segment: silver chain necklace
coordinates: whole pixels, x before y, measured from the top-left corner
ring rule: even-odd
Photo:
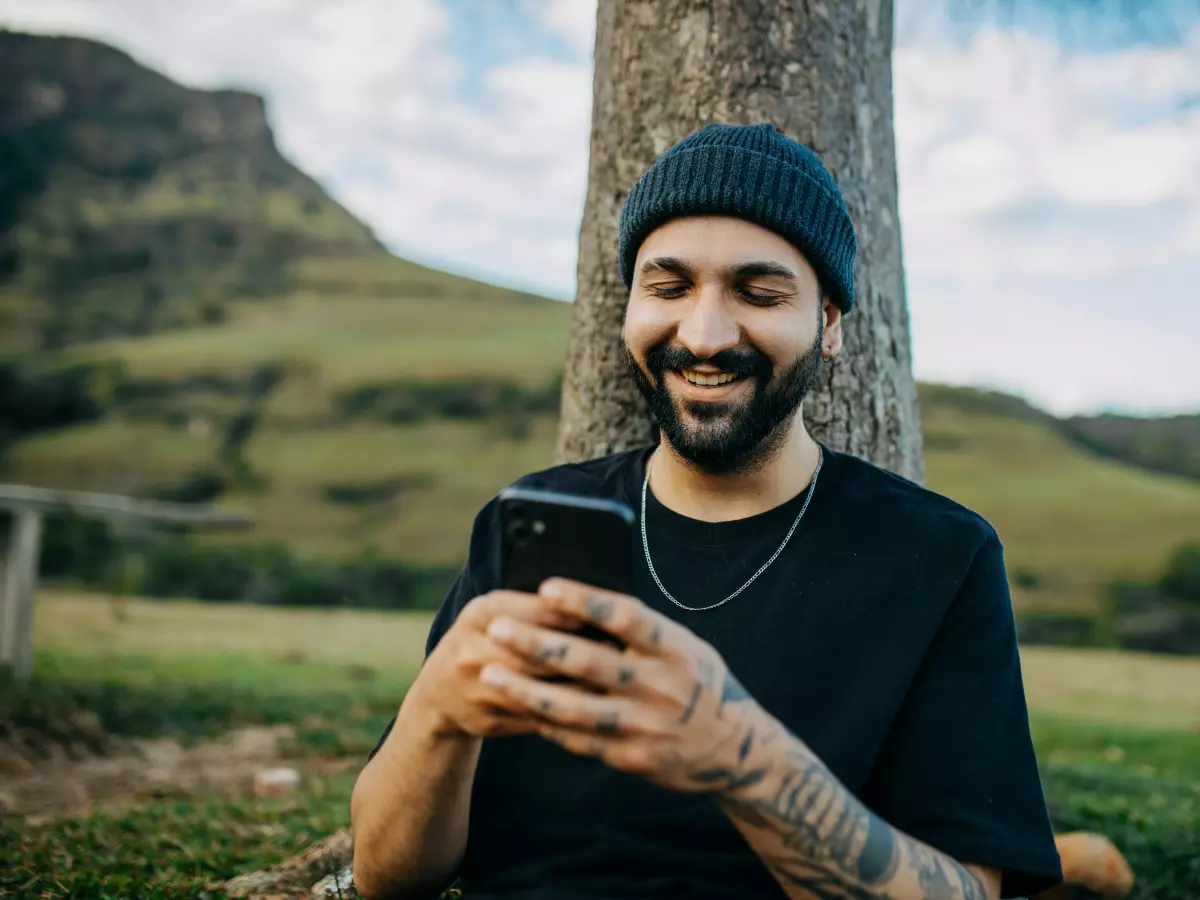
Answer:
[[[647,564],[654,581],[667,599],[680,608],[691,611],[706,611],[723,605],[738,596],[758,578],[781,554],[798,526],[812,498],[823,462],[823,449],[819,448],[818,462],[801,509],[779,547],[769,559],[739,588],[723,600],[705,607],[689,607],[681,603],[669,592],[660,579],[653,564],[648,541],[646,521],[647,492],[651,466],[648,463],[641,493],[641,536]]]

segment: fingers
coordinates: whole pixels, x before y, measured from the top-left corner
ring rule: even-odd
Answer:
[[[580,624],[578,619],[534,594],[504,590],[495,590],[474,598],[465,605],[458,618],[477,630],[484,630],[494,617],[502,615],[551,628],[569,627]]]
[[[606,690],[623,691],[638,688],[646,679],[647,667],[645,663],[614,649],[594,641],[522,622],[504,615],[493,619],[487,628],[487,634],[500,645],[523,657],[536,662],[574,680],[584,682]]]
[[[681,626],[632,597],[592,587],[561,578],[552,578],[542,584],[538,593],[549,609],[594,625],[622,639],[628,646],[648,654],[658,654],[677,647]]]
[[[508,701],[505,708],[515,712],[526,711],[534,712],[549,723],[575,730],[585,730],[599,736],[623,734],[666,736],[661,717],[627,699],[586,693],[574,688],[549,683],[517,673],[497,664],[488,664],[481,673],[481,680],[497,689]]]

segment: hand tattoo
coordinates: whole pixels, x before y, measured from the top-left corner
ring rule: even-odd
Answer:
[[[587,615],[590,621],[597,624],[605,622],[612,618],[613,606],[611,602],[593,596],[589,594],[586,599],[586,609]]]
[[[728,702],[735,702],[750,699],[750,694],[741,684],[731,672],[727,670],[725,675],[720,702],[721,706]]]

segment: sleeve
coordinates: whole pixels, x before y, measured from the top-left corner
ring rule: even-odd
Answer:
[[[492,538],[497,505],[493,499],[476,517],[472,532],[468,561],[460,571],[434,618],[426,641],[425,658],[429,656],[469,601],[495,587],[499,583]],[[390,734],[396,720],[393,715],[367,759],[372,759]]]
[[[962,862],[995,867],[1003,871],[1002,897],[1029,896],[1061,882],[1060,863],[1042,790],[1030,732],[1008,583],[1000,540],[992,529],[977,551],[958,592],[945,615],[887,737],[864,794],[864,801],[893,826]]]

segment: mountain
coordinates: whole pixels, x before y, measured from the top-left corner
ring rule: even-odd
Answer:
[[[46,349],[84,341],[222,321],[233,299],[278,296],[296,283],[296,261],[328,258],[366,260],[388,258],[373,234],[281,155],[276,147],[261,96],[237,90],[202,91],[185,88],[109,46],[88,40],[0,31],[0,348],[39,346]]]

